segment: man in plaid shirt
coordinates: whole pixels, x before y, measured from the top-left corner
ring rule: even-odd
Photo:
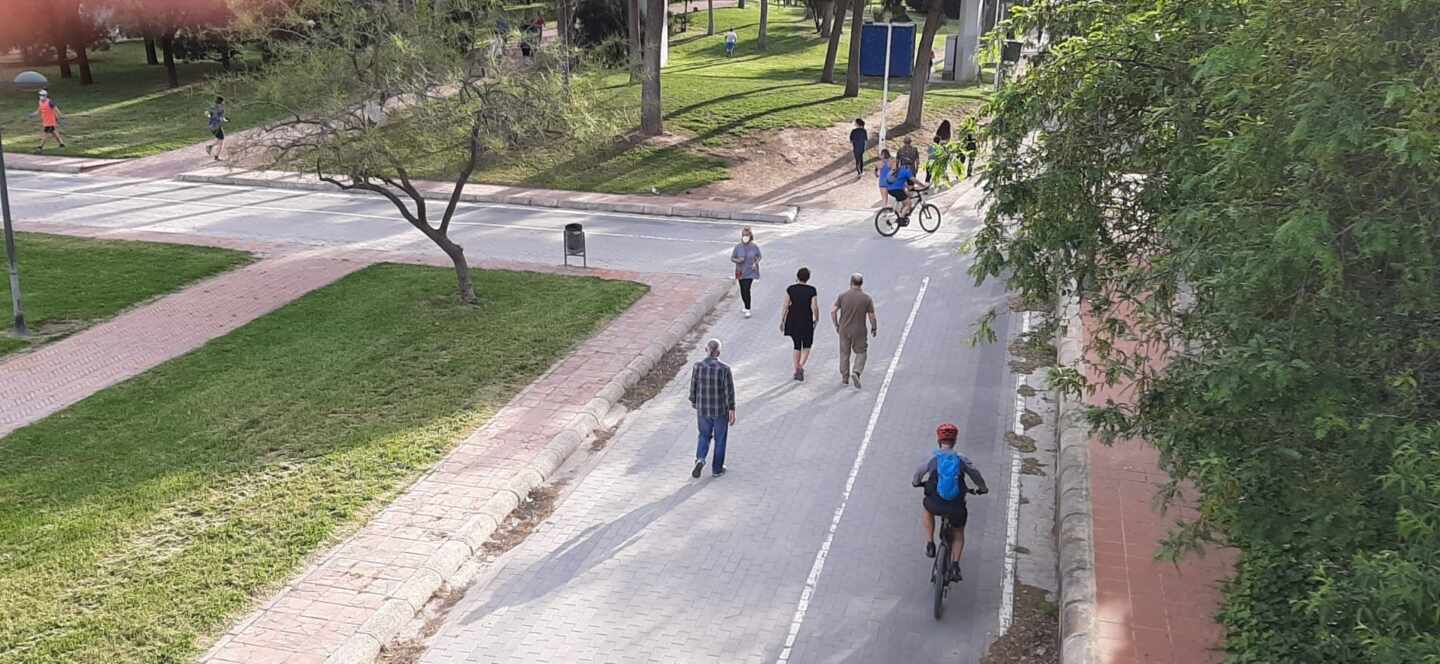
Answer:
[[[697,414],[699,432],[696,461],[691,474],[693,478],[699,478],[709,452],[712,436],[715,444],[713,476],[719,477],[725,474],[725,452],[729,426],[735,424],[735,393],[733,379],[730,367],[719,360],[721,342],[717,339],[711,339],[706,343],[707,357],[693,366],[690,394],[690,401]]]

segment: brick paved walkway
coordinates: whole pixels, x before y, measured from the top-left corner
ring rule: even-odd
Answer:
[[[206,280],[82,332],[0,364],[0,425],[0,437],[74,404],[97,391],[137,375],[161,363],[184,354],[316,288],[324,286],[366,264],[318,251],[275,256]]]
[[[1232,550],[1209,550],[1204,557],[1188,554],[1178,565],[1153,559],[1159,541],[1175,521],[1175,514],[1161,515],[1154,507],[1155,488],[1169,478],[1158,466],[1158,451],[1146,441],[1123,441],[1109,447],[1092,438],[1089,448],[1094,531],[1097,614],[1097,655],[1099,664],[1208,664],[1223,661],[1221,646],[1222,628],[1213,620],[1222,600],[1218,586],[1234,566]],[[1108,399],[1126,403],[1133,395],[1122,387],[1103,387],[1103,377],[1091,368],[1087,377],[1092,384],[1102,386],[1087,401],[1098,406]],[[1094,321],[1086,317],[1087,334]]]
[[[539,452],[618,373],[642,353],[649,341],[673,324],[678,313],[729,282],[676,275],[645,275],[593,270],[585,274],[610,278],[624,278],[647,283],[652,290],[631,308],[521,392],[487,424],[468,438],[351,538],[338,545],[250,615],[233,626],[201,660],[215,664],[317,663],[325,660],[379,608],[389,594],[420,573],[427,559],[490,499],[536,459]],[[485,267],[508,267],[500,262]]]

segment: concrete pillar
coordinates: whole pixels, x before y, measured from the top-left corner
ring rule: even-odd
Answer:
[[[972,83],[978,79],[979,67],[977,58],[980,36],[980,12],[982,0],[963,0],[959,21],[960,25],[958,49],[955,73],[955,81],[963,83]]]

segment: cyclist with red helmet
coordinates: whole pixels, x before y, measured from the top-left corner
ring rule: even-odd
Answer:
[[[988,493],[988,488],[978,469],[965,457],[954,450],[958,436],[958,426],[945,422],[936,428],[938,447],[933,454],[915,473],[912,480],[914,486],[924,486],[924,523],[926,535],[926,556],[932,558],[936,556],[935,533],[935,517],[948,516],[953,526],[949,573],[953,581],[961,580],[959,563],[964,549],[964,529],[969,515],[965,501],[967,490],[964,477],[968,476],[976,484],[975,494],[980,495]]]

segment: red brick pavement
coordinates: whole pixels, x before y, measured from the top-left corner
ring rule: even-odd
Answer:
[[[591,270],[583,274],[640,281],[649,285],[651,292],[530,385],[354,535],[331,550],[250,615],[234,625],[201,660],[210,664],[255,664],[323,661],[376,612],[387,596],[412,579],[427,573],[423,568],[430,555],[533,461],[551,438],[566,429],[571,420],[618,373],[643,353],[651,340],[676,323],[677,316],[713,290],[727,288],[728,282],[681,275],[653,275]],[[445,264],[432,256],[397,257],[378,253],[374,258]],[[486,268],[537,268],[518,263],[485,262]],[[541,268],[547,271],[578,272],[561,268]]]
[[[1101,664],[1209,664],[1221,661],[1222,628],[1213,620],[1221,601],[1218,585],[1233,569],[1234,553],[1227,549],[1210,549],[1203,557],[1191,554],[1175,564],[1154,559],[1158,543],[1179,516],[1194,514],[1189,505],[1173,506],[1171,514],[1161,514],[1155,507],[1156,487],[1169,478],[1158,466],[1159,452],[1146,441],[1127,440],[1108,446],[1093,438],[1089,444],[1097,605],[1097,661]],[[1134,396],[1126,386],[1106,387],[1101,375],[1090,366],[1088,380],[1100,388],[1086,400],[1099,406],[1109,400],[1125,404]],[[1090,334],[1096,321],[1085,315],[1086,334]],[[1134,348],[1117,342],[1117,348],[1128,351]]]

